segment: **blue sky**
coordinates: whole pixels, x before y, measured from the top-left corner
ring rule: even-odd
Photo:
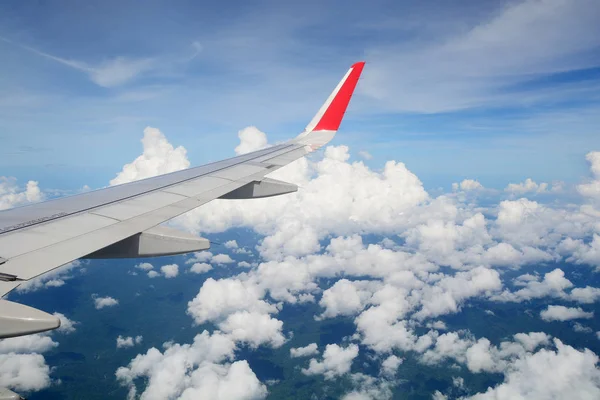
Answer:
[[[368,163],[376,168],[389,159],[402,161],[430,187],[445,186],[467,177],[477,179],[487,186],[500,188],[529,177],[539,181],[561,180],[575,184],[589,172],[583,155],[599,148],[600,105],[600,5],[595,0],[564,1],[444,2],[440,1],[414,2],[377,1],[349,6],[347,2],[238,2],[216,3],[151,1],[143,3],[125,1],[89,2],[61,1],[37,3],[10,1],[0,4],[0,175],[39,180],[42,187],[67,189],[104,186],[124,165],[139,155],[142,130],[149,125],[160,129],[174,145],[184,145],[193,165],[232,156],[239,130],[251,124],[266,132],[274,142],[299,134],[350,64],[358,60],[367,61],[363,79],[335,144],[349,144],[353,155],[364,149],[374,156]]]

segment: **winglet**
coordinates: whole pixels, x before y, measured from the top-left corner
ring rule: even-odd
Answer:
[[[353,93],[363,69],[365,61],[354,63],[346,74],[309,124],[305,129],[305,133],[315,131],[337,131],[339,127]]]

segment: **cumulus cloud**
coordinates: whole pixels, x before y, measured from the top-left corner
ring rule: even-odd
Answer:
[[[238,136],[240,140],[240,144],[235,148],[236,155],[240,155],[248,153],[262,149],[268,146],[266,134],[254,126],[250,126],[243,129],[238,132]]]
[[[512,301],[517,302],[545,297],[566,297],[565,290],[573,286],[572,282],[564,277],[564,273],[561,269],[557,268],[552,271],[545,274],[541,282],[537,276],[527,276],[527,280],[522,280],[522,288],[515,292],[505,291],[498,295],[492,297],[493,300],[502,301]]]
[[[236,262],[227,254],[214,254],[208,251],[203,251],[194,253],[193,256],[186,260],[186,264],[203,263],[209,262],[214,264],[221,265],[230,264]],[[236,242],[233,240],[226,243],[230,243],[225,247],[232,249],[236,249],[240,250]]]
[[[16,289],[19,292],[31,292],[47,288],[55,287],[59,287],[65,284],[66,281],[72,278],[76,270],[83,265],[83,262],[79,260],[75,260],[51,271],[27,281],[22,282]],[[80,273],[84,271],[83,269],[79,269]]]
[[[348,163],[348,148],[344,146],[326,148],[324,160],[311,164],[305,159],[301,159],[271,175],[276,178],[299,184],[304,189],[291,195],[246,202],[214,201],[179,218],[177,223],[190,230],[219,231],[235,226],[250,226],[266,236],[259,249],[262,255],[269,258],[277,258],[282,254],[304,255],[319,250],[318,239],[330,233],[342,234],[363,230],[392,231],[406,220],[400,215],[428,198],[419,179],[400,163],[388,162],[381,173],[372,171],[360,162]]]
[[[304,347],[294,348],[290,348],[290,356],[293,358],[303,357],[318,354],[318,347],[316,343],[312,343]]]
[[[320,374],[324,375],[325,379],[331,379],[345,374],[349,372],[353,361],[358,355],[359,350],[357,344],[351,344],[346,347],[342,347],[336,344],[328,344],[323,354],[323,360],[311,359],[308,367],[303,369],[302,372],[307,375],[315,375]]]
[[[466,179],[459,183],[453,183],[452,186],[453,190],[456,191],[460,190],[465,191],[471,191],[480,190],[484,189],[483,185],[479,182],[476,180],[470,179]]]
[[[12,354],[0,354],[0,383],[2,386],[24,391],[35,391],[43,389],[51,385],[50,375],[50,369],[42,355],[38,354],[20,354],[16,355]]]
[[[176,171],[188,168],[190,164],[186,155],[186,149],[181,146],[174,148],[168,141],[161,131],[155,128],[149,127],[145,127],[142,141],[143,149],[143,154],[138,157],[131,163],[125,165],[115,178],[110,181],[110,185],[116,185],[134,181],[158,175]]]
[[[170,265],[165,265],[160,268],[161,272],[164,276],[166,279],[177,277],[179,272],[179,268],[177,264],[168,264]]]
[[[427,364],[436,364],[445,359],[451,359],[461,364],[465,364],[472,373],[491,372],[503,372],[510,368],[516,361],[525,357],[539,347],[549,344],[550,336],[542,332],[533,332],[526,334],[522,333],[514,335],[512,341],[502,341],[499,346],[494,346],[486,337],[475,340],[472,336],[457,332],[451,332],[437,336],[433,345],[422,354],[421,361]]]
[[[51,337],[45,334],[35,334],[29,335],[0,340],[0,354],[19,353],[43,353],[58,346],[58,343],[54,341]]]
[[[188,303],[188,314],[191,315],[197,324],[201,324],[208,321],[217,321],[225,317],[238,311],[246,311],[267,314],[277,312],[277,308],[262,299],[263,295],[263,291],[255,285],[236,279],[227,279],[215,280],[209,277],[203,284],[199,292],[195,298]]]
[[[583,288],[576,288],[572,290],[569,297],[573,300],[580,303],[589,304],[596,302],[600,297],[600,288],[591,287],[587,286]]]
[[[237,342],[245,343],[256,349],[260,344],[268,344],[274,348],[278,348],[284,344],[285,339],[282,333],[283,322],[271,317],[267,314],[258,312],[240,311],[230,315],[222,322],[218,324],[219,329],[228,335]]]
[[[218,255],[214,255],[211,259],[211,262],[217,264],[228,264],[236,262],[228,255],[226,254],[216,254]]]
[[[106,307],[112,307],[118,305],[119,301],[109,296],[105,297],[99,297],[95,294],[93,294],[92,297],[94,301],[95,307],[95,308],[99,310]]]
[[[469,397],[474,400],[505,400],[519,398],[536,399],[559,398],[571,398],[592,399],[600,396],[600,371],[597,366],[598,357],[588,349],[579,351],[572,347],[564,344],[559,339],[554,339],[556,350],[542,349],[533,354],[527,354],[506,368],[504,382],[494,388],[490,388],[485,392]]]
[[[135,398],[138,390],[136,383],[141,378],[147,379],[147,383],[141,394],[143,399],[155,399],[176,398],[185,399],[208,398],[220,400],[249,400],[265,398],[267,393],[266,387],[258,379],[245,360],[232,362],[236,345],[231,338],[218,332],[211,334],[205,331],[196,336],[192,344],[182,345],[168,342],[163,345],[163,351],[153,348],[131,360],[128,366],[119,368],[116,372],[116,377],[121,384],[129,388],[129,398]]]
[[[357,330],[345,347],[329,344],[321,357],[312,358],[304,374],[322,374],[329,379],[348,373],[358,352],[357,342],[375,352],[382,360],[380,375],[368,386],[388,394],[390,385],[388,381],[401,361],[393,351],[415,351],[423,363],[435,363],[447,359],[466,366],[472,373],[492,372],[505,373],[518,361],[534,353],[539,346],[549,346],[549,337],[542,333],[519,334],[497,345],[485,338],[475,338],[466,331],[439,333],[448,328],[436,318],[460,311],[471,299],[484,298],[494,301],[521,301],[547,297],[590,304],[598,297],[598,287],[575,288],[558,267],[542,276],[535,273],[523,274],[513,281],[514,290],[507,289],[498,268],[517,268],[526,264],[545,263],[575,256],[584,246],[593,247],[589,240],[597,226],[597,216],[587,207],[554,207],[524,198],[508,200],[486,208],[466,201],[464,196],[454,194],[431,197],[424,189],[418,178],[401,163],[387,162],[382,171],[373,171],[361,162],[349,162],[349,149],[344,146],[326,148],[323,160],[302,159],[274,173],[274,177],[299,184],[304,189],[289,196],[245,202],[214,201],[181,217],[177,222],[190,230],[215,232],[238,226],[250,227],[265,238],[257,246],[263,260],[229,278],[205,281],[194,299],[189,302],[187,311],[196,324],[212,323],[216,330],[212,333],[253,348],[263,345],[279,348],[285,341],[283,322],[274,317],[286,303],[319,302],[319,319],[347,316],[353,318]],[[192,272],[206,272],[210,265],[232,260],[228,255],[205,251],[196,253],[186,261]],[[316,343],[305,348],[290,349],[290,356],[308,355],[317,351]],[[347,398],[378,398],[367,390],[355,390],[347,394]],[[477,181],[465,181],[455,189],[464,191],[480,189]],[[375,244],[366,244],[362,237],[371,234],[390,237]],[[238,242],[231,240],[224,245],[233,252],[239,250]],[[220,362],[216,369],[225,372],[228,364]],[[366,378],[352,375],[357,381],[366,382]],[[424,332],[416,327],[425,327],[430,330]],[[137,377],[149,377],[144,372]]]
[[[600,152],[596,151],[592,151],[594,152],[589,152],[586,156],[587,161],[590,163],[592,175],[592,178],[589,182],[578,185],[577,188],[578,192],[583,196],[591,199],[595,201],[600,200]]]
[[[13,207],[41,201],[45,198],[39,187],[37,181],[28,181],[25,188],[19,187],[15,178],[10,177],[0,176],[0,210],[8,209]]]
[[[363,309],[366,303],[373,294],[373,290],[362,290],[362,288],[372,288],[378,286],[377,282],[361,281],[350,281],[346,279],[341,279],[335,283],[332,287],[324,291],[321,299],[319,305],[326,309],[319,318],[331,318],[342,315],[347,316],[352,315]]]
[[[385,359],[382,363],[380,373],[381,374],[388,377],[394,377],[399,367],[404,360],[394,355],[391,355]]]
[[[119,348],[126,348],[141,344],[143,340],[143,336],[139,335],[134,338],[135,337],[124,337],[120,335],[119,335],[116,340],[116,347]]]
[[[547,183],[542,182],[538,184],[530,178],[527,178],[524,182],[518,183],[512,183],[508,184],[504,191],[514,195],[522,195],[528,193],[534,193],[536,194],[552,192],[557,192],[561,190],[562,186],[560,183],[556,183],[551,186]]]
[[[209,271],[212,270],[212,266],[210,264],[206,263],[194,263],[190,269],[190,273],[191,272],[198,274],[201,274]]]
[[[582,309],[578,307],[576,308],[571,308],[563,306],[549,305],[546,309],[540,312],[540,316],[543,320],[548,321],[566,321],[574,319],[588,319],[593,318],[594,314],[593,312],[586,312]]]
[[[69,334],[72,333],[76,331],[76,327],[79,323],[79,322],[71,320],[61,313],[56,312],[52,314],[54,315],[54,316],[60,319],[61,323],[60,327],[55,331],[58,332],[65,334]]]
[[[188,303],[188,314],[192,316],[195,322],[199,324],[209,321],[216,323],[220,330],[230,335],[234,340],[246,343],[253,347],[257,347],[263,344],[267,344],[273,347],[280,347],[285,341],[282,331],[283,323],[269,315],[278,312],[277,307],[263,300],[264,291],[251,283],[233,279],[227,279],[215,280],[210,278],[205,281],[196,297]]]
[[[34,334],[19,337],[4,339],[0,342],[0,386],[7,387],[21,391],[37,391],[46,388],[51,385],[51,381],[50,376],[51,370],[42,354],[38,354],[51,350],[59,345],[48,334]]]
[[[197,252],[193,253],[192,257],[190,257],[187,261],[186,259],[186,264],[192,264],[198,262],[205,262],[210,261],[214,254],[208,251],[200,251],[202,252]]]
[[[343,400],[387,400],[392,398],[393,394],[392,389],[394,385],[393,381],[383,378],[377,378],[361,373],[350,374],[350,381],[354,389],[340,398]]]
[[[134,267],[140,269],[144,271],[148,271],[153,269],[153,265],[147,262],[142,262]]]
[[[237,249],[239,248],[238,244],[236,240],[229,240],[224,243],[224,246],[229,249]]]

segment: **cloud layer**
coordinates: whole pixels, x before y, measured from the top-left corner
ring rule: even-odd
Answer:
[[[312,357],[300,370],[307,375],[323,375],[326,380],[347,376],[369,389],[350,391],[347,398],[388,397],[401,361],[393,352],[413,352],[425,366],[447,360],[463,365],[472,373],[504,373],[504,383],[477,396],[503,396],[506,391],[527,397],[527,390],[517,378],[535,373],[527,368],[529,360],[549,358],[551,366],[558,358],[575,364],[572,374],[582,381],[583,393],[594,393],[598,386],[593,375],[579,367],[593,361],[593,352],[576,350],[542,332],[520,333],[496,346],[486,338],[474,338],[468,331],[448,332],[445,324],[436,318],[459,312],[473,298],[497,302],[519,302],[545,298],[588,305],[600,298],[600,288],[575,286],[558,267],[542,276],[525,272],[510,282],[503,280],[504,269],[565,260],[594,265],[598,228],[595,198],[588,189],[582,191],[581,206],[552,206],[514,195],[532,192],[533,182],[513,186],[497,204],[483,208],[463,193],[485,191],[479,182],[467,179],[455,187],[456,193],[433,196],[425,191],[421,182],[403,163],[388,161],[381,171],[374,171],[359,161],[351,162],[347,146],[327,147],[322,159],[301,159],[272,175],[297,184],[303,189],[290,196],[245,202],[218,200],[180,217],[175,223],[193,232],[218,232],[234,227],[250,227],[264,237],[257,247],[263,261],[226,279],[206,278],[195,298],[188,302],[187,312],[196,324],[212,323],[216,331],[202,333],[204,339],[218,337],[229,342],[229,349],[239,346],[280,348],[292,334],[276,316],[285,305],[317,300],[320,312],[313,317],[317,320],[344,317],[353,319],[356,330],[349,344],[328,343],[319,357],[317,343],[289,350],[292,358]],[[220,383],[237,364],[259,397],[267,393],[243,361],[235,361],[230,352],[216,360]],[[193,254],[187,261],[191,272],[206,273],[215,265],[232,263],[230,256],[205,251]],[[380,375],[374,378],[351,372],[353,360],[359,356],[359,345],[380,358]],[[578,307],[550,306],[540,314],[542,319],[564,321],[574,318],[591,318],[591,314]],[[238,153],[266,146],[265,135],[254,127],[241,131]],[[161,392],[151,383],[157,373],[146,370],[134,375],[151,377],[145,393]],[[543,375],[531,378],[535,393],[543,397]],[[150,358],[150,353],[138,356],[122,373],[132,374],[136,360]],[[155,356],[164,357],[170,350],[191,345],[166,344],[166,351]],[[368,234],[384,237],[378,244],[364,241]],[[239,251],[238,243],[230,240],[225,246],[231,253]],[[595,174],[597,156],[592,152],[588,156]],[[546,192],[548,186],[536,184],[535,193]],[[187,372],[192,375],[204,368],[201,363]],[[323,289],[320,285],[324,279],[331,283]],[[118,378],[132,387],[129,378]],[[428,326],[425,332],[416,328]]]

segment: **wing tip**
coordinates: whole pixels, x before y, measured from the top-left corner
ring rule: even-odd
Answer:
[[[353,64],[344,80],[342,81],[338,92],[334,96],[331,102],[329,103],[318,121],[312,129],[312,130],[317,131],[324,130],[337,131],[340,125],[360,77],[366,61],[360,61]]]

